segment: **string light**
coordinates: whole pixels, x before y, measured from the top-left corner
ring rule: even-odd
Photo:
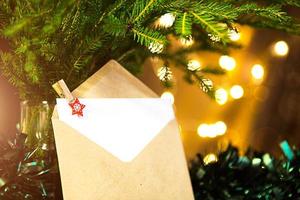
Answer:
[[[262,79],[264,75],[264,70],[263,66],[259,64],[255,64],[255,66],[254,64],[251,70],[251,73],[253,77],[253,78],[258,79]]]
[[[171,81],[173,78],[172,72],[169,67],[163,66],[164,67],[160,67],[157,71],[157,75],[161,81]]]
[[[164,48],[164,45],[160,43],[156,42],[158,43],[151,42],[148,48],[152,53],[157,53],[158,54],[162,52]]]
[[[231,41],[238,41],[241,37],[240,33],[238,31],[234,30],[230,30],[228,34]]]
[[[175,100],[174,99],[174,95],[170,92],[167,91],[165,92],[161,95],[161,98],[166,100],[172,103],[173,105]]]
[[[223,105],[227,102],[228,98],[228,94],[226,90],[222,88],[218,89],[217,89],[215,93],[215,97],[216,101],[219,105]]]
[[[243,88],[239,85],[235,85],[231,87],[230,92],[231,97],[235,99],[239,99],[243,97],[244,93],[244,92]]]
[[[219,122],[216,122],[214,126],[218,135],[224,135],[226,133],[227,129],[227,128],[226,124],[222,121],[217,121]]]
[[[159,26],[162,27],[167,28],[171,27],[174,23],[175,19],[175,15],[172,13],[167,13],[163,15],[159,18]]]
[[[212,153],[208,154],[203,158],[204,165],[205,164],[206,165],[211,163],[219,161],[218,160],[218,159],[216,155]]]
[[[192,71],[196,71],[200,69],[201,65],[201,63],[197,60],[191,60],[187,63],[189,64],[187,65],[189,70]]]
[[[210,79],[206,78],[203,78],[199,85],[203,92],[209,92],[212,88],[213,90],[213,83]]]
[[[229,71],[233,70],[236,66],[236,62],[234,58],[226,55],[221,55],[223,56],[220,56],[219,60],[219,64],[221,67],[222,68]]]
[[[252,161],[252,165],[257,166],[259,166],[261,163],[261,159],[259,158],[253,158]]]
[[[187,37],[181,37],[180,40],[181,44],[186,47],[188,47],[194,44],[194,41],[192,36],[191,35]]]
[[[211,135],[210,130],[210,126],[207,124],[202,124],[198,126],[197,132],[200,137],[210,137]],[[213,134],[212,137],[215,137]]]
[[[227,128],[226,124],[222,121],[219,121],[213,124],[208,124],[204,123],[199,125],[197,131],[198,135],[201,137],[206,137],[213,138],[222,135],[226,134]]]
[[[279,41],[277,42],[276,42],[273,48],[274,52],[277,56],[285,56],[287,55],[289,51],[289,47],[287,43],[284,41]]]

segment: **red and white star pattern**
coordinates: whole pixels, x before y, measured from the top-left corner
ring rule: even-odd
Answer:
[[[85,107],[85,105],[80,103],[81,102],[77,99],[79,98],[75,98],[75,100],[74,101],[69,103],[69,104],[72,109],[72,115],[76,115],[77,113],[78,117],[80,116],[83,117],[83,110]]]

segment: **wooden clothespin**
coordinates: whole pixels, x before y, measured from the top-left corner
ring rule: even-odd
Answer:
[[[52,85],[52,86],[57,93],[61,98],[65,98],[70,102],[74,101],[75,99],[74,97],[67,86],[63,79],[60,80]]]
[[[52,86],[57,93],[61,98],[64,98],[68,100],[69,104],[69,105],[72,109],[72,115],[84,116],[83,115],[83,110],[85,107],[85,105],[79,102],[78,98],[74,97],[72,94],[64,81],[65,80],[61,80],[52,85]]]

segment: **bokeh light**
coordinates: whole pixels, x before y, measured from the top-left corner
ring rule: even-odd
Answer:
[[[254,64],[251,70],[251,73],[253,77],[253,78],[258,79],[262,79],[264,75],[264,70],[263,66],[259,64],[255,64],[255,66]]]
[[[277,56],[285,56],[287,55],[289,51],[289,47],[287,43],[284,41],[279,41],[277,42],[276,42],[273,48],[274,52]]]
[[[230,90],[230,94],[233,99],[239,99],[243,97],[244,93],[244,89],[239,85],[236,85],[232,86]]]
[[[210,133],[210,126],[207,124],[203,124],[199,125],[199,126],[197,130],[199,136],[202,137],[209,137]]]
[[[227,102],[228,98],[228,94],[226,90],[222,88],[220,88],[216,90],[215,95],[216,102],[220,105],[223,105]]]
[[[210,163],[217,162],[218,160],[217,156],[215,154],[211,153],[209,154],[207,154],[203,159],[204,164],[206,165]]]
[[[190,60],[188,63],[188,69],[191,71],[196,71],[200,69],[201,65],[201,63],[197,60]]]
[[[227,128],[226,124],[222,121],[219,121],[213,124],[208,124],[204,123],[199,125],[197,131],[198,135],[201,137],[205,137],[214,138],[218,136],[226,134]]]
[[[172,71],[165,66],[160,67],[157,71],[157,74],[158,78],[162,81],[171,81],[173,79],[173,75]]]
[[[235,30],[230,30],[228,35],[229,35],[230,40],[232,41],[236,41],[240,40],[241,36],[240,32],[239,32]]]
[[[220,67],[228,71],[229,71],[233,70],[236,66],[236,62],[234,58],[226,55],[222,55],[221,57],[220,55],[219,62]]]
[[[172,26],[175,20],[175,15],[171,13],[167,13],[163,15],[159,18],[159,26],[161,27],[168,28]]]
[[[175,100],[174,99],[174,95],[170,92],[167,91],[165,92],[161,95],[161,98],[166,100],[172,103],[173,105]]]
[[[148,48],[152,53],[157,53],[157,54],[161,53],[164,49],[164,45],[160,43],[156,42],[155,44],[155,42],[151,42]]]
[[[218,135],[224,135],[226,133],[227,129],[227,128],[226,124],[222,121],[219,121],[215,123],[214,126]]]
[[[181,44],[185,47],[188,47],[194,44],[194,40],[192,36],[187,36],[189,37],[181,37],[180,40]]]

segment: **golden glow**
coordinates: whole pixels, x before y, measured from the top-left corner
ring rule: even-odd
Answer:
[[[231,87],[230,92],[231,97],[235,99],[240,99],[242,96],[243,98],[244,92],[243,88],[239,85],[235,85]]]
[[[209,154],[207,154],[203,159],[203,161],[206,165],[210,163],[217,162],[218,160],[217,156],[215,154],[211,153]]]
[[[251,70],[251,73],[253,77],[253,78],[258,79],[262,79],[264,75],[264,70],[263,66],[259,64],[255,64],[255,66],[254,64]]]
[[[165,92],[161,95],[162,100],[163,99],[165,99],[173,104],[174,104],[175,99],[174,101],[174,95],[170,92],[167,91]]]
[[[241,34],[238,32],[234,30],[230,30],[229,33],[229,37],[231,41],[237,41],[241,38]]]
[[[206,137],[213,138],[222,135],[226,134],[227,128],[226,124],[222,121],[219,121],[213,124],[200,124],[197,130],[199,136],[202,137]]]
[[[224,69],[229,71],[233,70],[236,66],[236,62],[234,58],[226,55],[222,55],[224,56],[220,56],[219,61],[219,63],[220,67]]]
[[[288,44],[284,41],[279,41],[275,43],[274,48],[274,50],[273,48],[275,54],[278,56],[286,56],[288,54],[289,48]]]
[[[221,105],[223,105],[227,102],[228,98],[228,94],[226,90],[222,88],[221,88],[217,90],[216,89],[215,96],[216,102]]]
[[[159,18],[159,26],[161,27],[168,28],[172,26],[175,20],[175,15],[171,13],[167,13],[163,15]]]
[[[197,60],[190,60],[188,64],[188,69],[191,71],[196,71],[200,69],[201,65],[201,63]]]

